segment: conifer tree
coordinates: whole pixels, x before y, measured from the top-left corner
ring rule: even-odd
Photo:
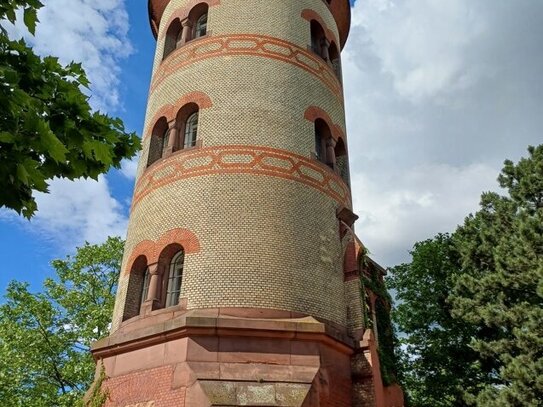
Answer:
[[[500,186],[508,192],[502,195],[492,192],[482,193],[480,210],[466,218],[465,222],[451,236],[443,235],[415,244],[411,262],[392,268],[388,284],[396,290],[397,304],[393,313],[403,345],[401,363],[402,382],[411,406],[463,406],[474,405],[482,407],[543,406],[543,145],[528,148],[529,156],[516,163],[507,160],[498,179]]]
[[[455,233],[454,239],[461,258],[461,271],[449,299],[453,306],[453,316],[486,332],[485,336],[476,336],[471,344],[482,358],[493,358],[498,366],[491,372],[497,383],[487,385],[478,393],[468,392],[468,396],[480,406],[540,406],[543,402],[543,145],[528,148],[529,156],[520,160],[517,164],[507,160],[498,181],[501,187],[507,189],[508,196],[491,193],[482,194],[481,210],[466,219],[464,224]]]

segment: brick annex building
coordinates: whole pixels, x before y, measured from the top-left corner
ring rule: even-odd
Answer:
[[[143,139],[143,151],[139,164],[124,257],[110,336],[96,343],[92,349],[99,369],[103,364],[107,378],[102,385],[109,395],[105,406],[137,407],[210,406],[385,406],[403,406],[401,389],[396,385],[384,386],[377,350],[382,337],[376,306],[389,307],[372,287],[382,282],[383,270],[366,256],[364,248],[352,230],[357,217],[352,211],[340,57],[350,26],[349,0],[149,0],[150,23],[157,43]]]

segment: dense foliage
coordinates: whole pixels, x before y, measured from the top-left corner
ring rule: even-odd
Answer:
[[[488,384],[480,393],[469,392],[469,398],[481,406],[537,406],[543,404],[543,144],[536,148],[529,147],[529,157],[522,159],[517,165],[508,160],[499,178],[500,186],[508,189],[508,197],[492,193],[483,193],[480,211],[466,219],[465,223],[455,233],[455,242],[460,254],[462,271],[450,296],[454,315],[466,324],[487,329],[486,336],[476,336],[471,344],[481,357],[496,360],[495,370],[491,372],[496,378],[496,385]]]
[[[81,91],[90,84],[80,64],[72,63],[63,67],[55,57],[40,58],[23,40],[15,41],[9,38],[7,31],[0,24],[0,191],[0,206],[13,209],[30,218],[37,208],[34,191],[48,192],[48,181],[56,177],[74,179],[85,177],[96,178],[113,167],[119,167],[122,159],[133,157],[139,149],[139,138],[134,134],[126,133],[121,121],[92,110],[88,102],[88,97]],[[15,22],[18,8],[23,8],[23,20],[30,32],[34,33],[37,21],[37,10],[43,5],[37,0],[7,0],[0,3],[0,20]]]
[[[507,189],[508,194],[483,193],[481,203],[481,208],[477,213],[466,218],[465,223],[450,236],[444,235],[416,244],[412,253],[412,262],[395,267],[392,271],[391,286],[397,290],[398,305],[395,312],[395,319],[399,328],[405,335],[402,340],[404,347],[403,367],[405,386],[413,406],[540,406],[543,399],[543,146],[529,148],[529,156],[515,164],[507,160],[498,179],[501,187]]]
[[[466,389],[476,391],[487,378],[481,371],[477,354],[470,346],[470,340],[476,332],[476,328],[452,317],[452,308],[447,299],[456,278],[460,273],[458,253],[449,235],[441,234],[432,239],[416,243],[412,252],[412,262],[392,268],[387,283],[396,293],[397,304],[394,310],[394,319],[402,333],[400,340],[402,344],[403,354],[400,373],[411,404],[420,407],[464,406],[463,394]]]
[[[8,287],[4,302],[0,307],[0,404],[16,407],[21,406],[43,407],[58,406],[73,407],[89,387],[94,376],[95,366],[89,351],[90,343],[106,335],[111,317],[124,244],[119,238],[109,238],[103,245],[84,244],[73,257],[69,256],[64,260],[56,260],[51,263],[57,274],[57,279],[46,279],[42,293],[31,293],[26,283],[12,282]]]

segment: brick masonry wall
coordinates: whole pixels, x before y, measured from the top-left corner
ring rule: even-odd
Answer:
[[[305,48],[310,44],[309,22],[303,19],[302,14],[304,10],[313,10],[320,16],[328,29],[332,32],[336,40],[340,37],[333,17],[323,0],[298,0],[294,2],[290,0],[277,0],[265,2],[258,0],[223,0],[211,8],[208,18],[208,29],[212,31],[212,35],[220,35],[238,33],[250,33],[261,34],[286,40]],[[170,0],[163,16],[157,43],[157,50],[154,62],[154,74],[162,61],[165,34],[168,27],[168,22],[181,11],[194,4],[193,0]]]
[[[128,261],[137,245],[145,240],[155,241],[174,228],[188,229],[198,237],[201,251],[186,256],[181,296],[186,297],[188,308],[227,307],[252,307],[281,309],[302,312],[347,326],[347,311],[342,271],[343,255],[335,212],[340,203],[350,207],[350,197],[341,202],[331,193],[296,179],[239,170],[245,157],[232,157],[239,169],[178,179],[150,189],[132,207],[122,270],[127,271],[131,266]],[[179,152],[146,168],[151,130],[165,107],[175,105],[180,98],[193,92],[206,95],[212,104],[200,110],[198,136],[202,149],[232,145],[275,149],[310,160],[314,151],[314,124],[303,117],[306,110],[313,106],[327,113],[333,126],[338,126],[345,133],[344,109],[340,83],[322,60],[307,51],[310,41],[310,24],[301,14],[308,9],[317,13],[333,36],[338,37],[333,17],[322,0],[277,0],[273,1],[241,0],[215,1],[208,11],[208,37],[190,42],[172,53],[163,61],[164,34],[169,20],[189,4],[190,0],[172,0],[166,9],[159,32],[153,73],[154,77],[148,103],[142,154],[137,175],[138,183],[163,162],[175,160],[190,152]],[[112,330],[116,331],[121,324],[130,275],[124,272],[120,279]],[[286,49],[296,52],[297,59],[276,56]],[[221,37],[221,53],[212,40]],[[246,51],[254,43],[260,47],[258,52]],[[242,35],[251,37],[253,42],[243,43]],[[246,48],[243,52],[235,51],[236,47]]]
[[[347,306],[347,319],[349,332],[353,334],[358,330],[364,329],[363,310],[362,310],[361,287],[360,282],[357,278],[352,280],[345,282],[345,299]]]
[[[130,407],[156,407],[185,406],[186,387],[172,388],[172,378],[175,366],[169,365],[163,367],[147,370],[143,370],[126,375],[108,379],[105,389],[114,396],[108,397],[104,407],[113,407],[117,406]]]

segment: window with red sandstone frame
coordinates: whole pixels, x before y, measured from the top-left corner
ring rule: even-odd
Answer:
[[[184,251],[180,250],[172,259],[169,269],[165,306],[168,307],[174,306],[178,304],[181,291],[182,277],[183,273],[184,259]]]
[[[148,167],[158,160],[163,157],[168,144],[170,129],[169,131],[168,122],[165,117],[161,117],[155,124],[152,131],[149,146],[147,165]]]
[[[205,36],[207,32],[207,21],[208,17],[207,12],[200,16],[196,22],[194,30],[194,34],[193,38],[199,38]]]
[[[185,123],[184,146],[182,147],[187,148],[193,147],[196,145],[198,126],[198,110],[189,116]]]
[[[149,289],[150,277],[149,269],[147,268],[145,271],[142,287],[141,294],[140,307],[147,298]]]
[[[208,11],[209,7],[207,3],[199,3],[191,9],[187,17],[183,19],[177,18],[171,22],[166,33],[164,45],[163,60],[167,58],[174,51],[188,42],[192,40],[206,36],[208,32],[207,28],[208,20]]]

